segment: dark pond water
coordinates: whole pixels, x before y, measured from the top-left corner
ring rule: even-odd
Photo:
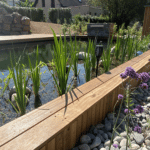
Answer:
[[[9,73],[8,69],[8,65],[10,68],[10,52],[11,52],[13,56],[13,51],[15,52],[16,60],[20,57],[18,56],[23,55],[22,59],[22,63],[26,65],[26,66],[28,70],[28,53],[29,55],[32,63],[34,62],[35,64],[36,49],[38,44],[39,50],[39,59],[44,62],[47,63],[52,60],[52,56],[51,52],[53,48],[53,42],[40,42],[38,43],[19,44],[13,45],[9,45],[1,46],[0,49],[0,78],[2,79],[6,77]],[[41,84],[39,92],[40,96],[40,100],[36,103],[35,103],[34,99],[34,94],[32,93],[29,100],[30,101],[27,107],[26,108],[26,113],[40,106],[41,105],[46,103],[58,97],[57,89],[56,89],[54,81],[49,70],[47,66],[44,66],[41,70],[42,75],[41,78]],[[6,90],[4,94],[4,98],[0,97],[0,111],[7,115],[4,115],[0,114],[0,126],[1,126],[13,120],[18,117],[19,117],[7,99],[9,98],[9,90]],[[85,83],[85,74],[84,65],[82,61],[78,64],[78,72],[80,69],[79,77],[77,80],[77,85],[75,86],[79,86]],[[68,84],[70,83],[73,78],[73,71],[71,70],[69,74]],[[87,42],[82,41],[81,43],[81,47],[80,51],[84,51],[84,46],[86,46]],[[31,83],[32,85],[32,83],[31,79],[30,79],[27,86],[32,90]],[[14,85],[13,80],[11,80],[9,86],[10,90]],[[107,43],[108,42],[103,42],[104,47],[106,47]],[[1,74],[3,73],[4,75]]]

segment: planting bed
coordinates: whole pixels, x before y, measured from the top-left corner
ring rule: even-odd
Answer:
[[[68,102],[67,111],[64,117],[65,105],[65,95],[61,96],[50,102],[11,122],[5,125],[0,128],[0,140],[1,149],[19,149],[26,149],[31,150],[29,149],[56,150],[60,149],[65,150],[73,148],[81,135],[86,133],[90,126],[102,121],[107,113],[112,111],[114,105],[117,99],[117,95],[123,92],[120,88],[122,85],[122,81],[120,78],[120,73],[124,72],[126,67],[130,66],[138,72],[149,71],[149,67],[150,63],[148,60],[150,56],[150,51],[148,51],[143,54],[109,71],[109,73],[104,74],[94,79],[75,89],[74,88],[74,92],[71,92],[73,97],[72,98],[68,92]],[[132,80],[131,83],[134,88],[139,83]],[[124,82],[124,84],[128,79],[128,77]]]

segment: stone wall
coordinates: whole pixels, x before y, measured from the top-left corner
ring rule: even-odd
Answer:
[[[8,13],[4,8],[0,8],[0,35],[18,35],[29,34],[30,32],[30,19],[28,17],[20,15],[18,12],[13,12],[12,14],[8,14]]]

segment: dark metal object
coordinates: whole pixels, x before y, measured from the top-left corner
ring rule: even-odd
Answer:
[[[102,55],[103,51],[103,45],[96,45],[95,54],[97,59],[97,63],[96,76],[97,77],[98,72],[98,68],[99,60]]]

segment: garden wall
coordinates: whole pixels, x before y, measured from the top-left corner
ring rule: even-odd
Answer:
[[[123,81],[120,77],[120,73],[124,72],[126,67],[130,66],[138,72],[148,71],[150,70],[148,67],[150,64],[149,60],[150,56],[150,50],[141,55],[136,57],[129,61],[111,70],[107,73],[103,74],[96,78],[75,89],[69,93],[69,92],[65,95],[61,96],[50,102],[40,107],[13,121],[8,123],[0,128],[0,149],[3,150],[59,150],[69,150],[74,147],[80,136],[85,133],[90,127],[92,125],[99,123],[103,120],[107,113],[112,111],[115,103],[117,99],[118,94],[123,94],[122,88],[122,80],[124,85],[130,79],[128,78]],[[136,86],[140,83],[135,80],[131,80],[132,87]],[[65,115],[64,116],[65,106],[65,99],[69,100],[67,108]]]
[[[0,8],[0,35],[16,35],[29,34],[30,32],[30,19],[28,17],[20,15],[19,13],[15,12],[14,12],[11,14],[8,13],[4,8]]]

